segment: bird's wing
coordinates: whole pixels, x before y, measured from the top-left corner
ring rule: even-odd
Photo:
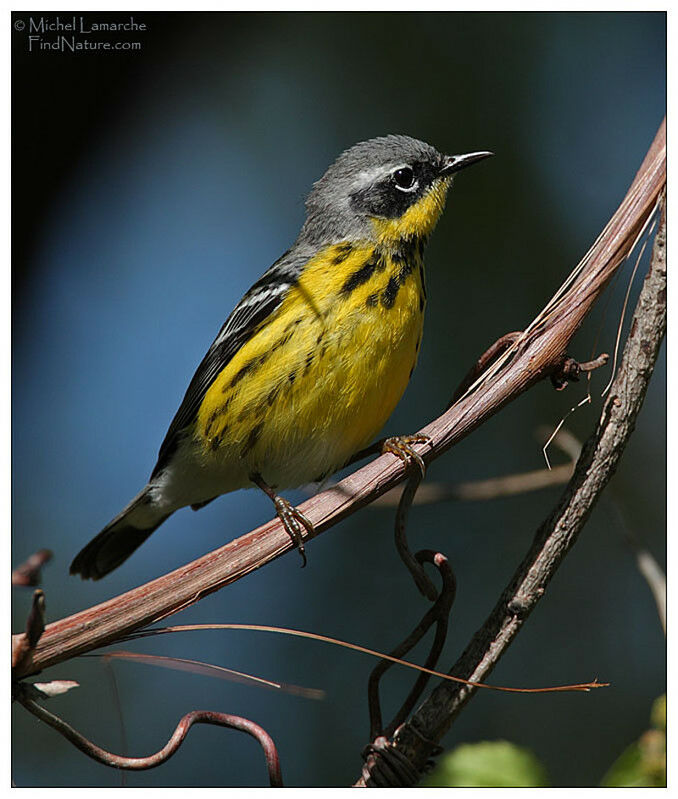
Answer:
[[[165,467],[178,445],[181,435],[194,420],[201,404],[210,386],[236,353],[266,322],[283,301],[290,289],[296,282],[310,256],[306,253],[288,251],[268,269],[266,273],[253,285],[236,306],[224,324],[196,371],[189,385],[183,400],[171,423],[160,449],[157,463],[151,475],[151,480]]]

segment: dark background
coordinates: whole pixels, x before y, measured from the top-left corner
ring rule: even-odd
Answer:
[[[244,291],[292,242],[303,220],[303,196],[341,150],[364,138],[398,131],[424,139],[447,153],[491,148],[497,157],[459,176],[427,256],[430,299],[422,355],[411,385],[386,430],[411,433],[440,412],[467,366],[499,335],[529,323],[592,243],[626,191],[665,113],[665,14],[656,13],[132,14],[148,31],[87,38],[143,43],[140,52],[27,52],[27,31],[15,28],[40,12],[13,14],[13,564],[45,545],[56,555],[43,574],[49,620],[71,614],[177,567],[270,518],[270,502],[253,491],[230,494],[197,513],[178,511],[125,566],[100,583],[84,583],[66,573],[73,556],[143,484],[190,377],[223,320]],[[629,528],[665,563],[665,366],[662,358],[622,465],[547,595],[493,676],[494,683],[533,686],[601,679],[612,687],[591,694],[522,696],[480,692],[443,741],[446,747],[469,741],[505,738],[530,748],[545,762],[553,785],[595,785],[615,757],[647,726],[651,700],[664,690],[664,641],[655,608],[623,533]],[[116,664],[117,704],[108,670],[99,659],[81,659],[56,667],[39,678],[77,679],[82,686],[49,705],[100,745],[121,751],[120,709],[130,754],[146,755],[161,748],[181,715],[198,707],[246,715],[264,726],[278,743],[287,785],[348,785],[357,777],[367,736],[366,681],[373,662],[364,656],[285,637],[240,632],[183,634],[135,644],[137,651],[197,658],[274,679],[327,690],[323,703],[141,665]],[[175,617],[177,622],[246,622],[299,627],[388,651],[426,610],[392,548],[392,511],[367,509],[310,544],[306,571],[293,553]],[[511,499],[416,508],[410,518],[411,545],[445,551],[460,584],[442,664],[449,666],[484,619],[560,492],[555,489]],[[558,395],[545,383],[527,394],[430,467],[430,480],[480,479],[542,466],[537,426],[552,428],[586,393],[582,383]],[[254,741],[235,733],[199,726],[173,760],[158,770],[126,776],[130,786],[264,785],[262,758]],[[17,785],[120,785],[120,775],[89,760],[18,707],[14,717],[14,778]],[[572,354],[585,360],[594,349],[612,351],[628,275],[627,268],[573,343]],[[566,424],[583,441],[594,428],[608,369],[593,376],[593,404],[577,411]],[[392,673],[383,692],[387,715],[412,682],[410,674]],[[13,630],[23,629],[31,592],[14,589]],[[59,12],[61,18],[125,22],[129,13]]]

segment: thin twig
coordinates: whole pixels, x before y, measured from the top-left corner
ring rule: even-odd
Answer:
[[[13,661],[13,667],[20,668],[31,660],[35,648],[45,629],[45,599],[44,592],[40,589],[36,589],[33,594],[33,599],[31,609],[28,615],[24,634],[18,638],[18,646],[14,647],[12,655]]]
[[[104,654],[83,655],[83,657],[101,658],[105,663],[114,660],[121,660],[191,673],[241,684],[278,691],[315,700],[325,699],[325,691],[318,689],[313,689],[293,684],[274,681],[221,666],[192,659],[133,652],[121,650],[115,650]]]
[[[412,468],[409,478],[399,499],[395,522],[395,542],[397,551],[404,564],[409,571],[418,589],[423,596],[433,602],[437,599],[438,593],[432,582],[424,570],[422,563],[414,556],[409,548],[406,535],[407,519],[412,503],[422,479],[422,474],[419,469]]]
[[[419,564],[426,562],[431,563],[437,567],[442,580],[442,586],[435,602],[412,632],[395,648],[390,652],[390,657],[403,658],[421,640],[431,626],[436,625],[434,639],[425,663],[426,669],[434,669],[446,639],[450,612],[456,593],[456,582],[451,568],[445,556],[430,550],[422,550],[415,555]],[[379,695],[379,684],[382,677],[394,664],[393,660],[382,659],[370,675],[368,682],[368,703],[370,714],[370,739],[374,740],[379,734],[392,735],[395,730],[408,716],[416,704],[430,678],[430,673],[424,672],[420,673],[412,689],[390,723],[383,726]]]
[[[468,684],[467,680],[427,668],[360,645],[316,633],[267,625],[228,623],[176,625],[169,627],[148,629],[129,634],[124,640],[135,640],[158,635],[209,630],[231,630],[276,633],[334,645],[384,660],[449,681]],[[492,685],[485,683],[472,683],[475,687],[494,691],[516,693],[534,693],[587,692],[593,689],[607,687],[608,683],[602,683],[595,680],[591,682],[555,686],[523,688]]]
[[[41,568],[53,557],[53,553],[48,549],[40,549],[19,566],[13,570],[11,577],[12,586],[33,587],[39,585],[41,578]]]
[[[519,341],[523,331],[515,331],[504,335],[494,342],[483,354],[464,377],[454,392],[450,401],[446,407],[446,411],[460,399],[497,358],[507,352],[512,345]]]
[[[147,770],[159,766],[175,754],[193,724],[208,724],[231,728],[247,733],[258,741],[265,755],[271,787],[282,787],[282,780],[278,755],[274,742],[265,730],[252,721],[233,715],[211,711],[192,711],[183,716],[166,745],[155,754],[139,758],[126,757],[114,754],[97,746],[59,717],[51,713],[32,699],[20,693],[15,697],[28,711],[57,731],[85,754],[98,762],[110,767],[129,770]]]
[[[414,445],[427,463],[436,458],[553,370],[567,350],[568,343],[626,256],[651,213],[665,185],[665,124],[663,123],[627,195],[584,261],[538,317],[528,326],[521,337],[460,400],[445,413],[418,432],[431,440],[427,445]],[[13,656],[14,678],[20,678],[106,644],[188,606],[276,558],[294,546],[277,519],[172,572],[127,593],[49,625],[30,657],[19,660]],[[400,458],[386,453],[349,476],[337,486],[305,502],[299,507],[312,523],[318,535],[397,485],[406,476],[407,466]],[[13,651],[21,653],[23,636],[14,636]]]
[[[123,755],[127,755],[129,749],[121,700],[114,668],[111,659],[103,657],[104,669],[108,676],[112,695],[113,704],[115,708],[120,736],[120,744]],[[127,787],[127,776],[125,771],[121,769],[120,778],[120,787]]]

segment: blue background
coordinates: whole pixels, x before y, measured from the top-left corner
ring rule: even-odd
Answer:
[[[439,413],[470,364],[497,336],[528,324],[589,247],[624,195],[665,113],[665,15],[658,14],[133,14],[147,25],[141,52],[100,54],[27,53],[23,34],[14,33],[13,564],[45,545],[56,554],[43,576],[49,620],[61,618],[152,579],[223,544],[271,517],[270,502],[253,490],[225,496],[198,513],[177,512],[128,563],[99,584],[67,576],[71,558],[142,486],[193,371],[231,308],[256,278],[291,244],[304,218],[303,196],[341,150],[362,139],[393,132],[412,134],[449,153],[491,148],[497,157],[460,175],[427,253],[429,304],[420,365],[386,432],[413,432]],[[442,744],[502,738],[530,747],[545,762],[553,785],[595,785],[615,757],[647,727],[651,700],[664,690],[664,641],[654,604],[623,535],[630,528],[665,564],[665,368],[662,356],[633,438],[616,476],[540,605],[492,677],[494,683],[533,686],[601,679],[613,685],[594,694],[521,696],[479,692]],[[200,707],[244,715],[263,725],[278,743],[287,785],[347,785],[357,778],[368,733],[365,681],[374,663],[366,657],[314,643],[261,633],[186,633],[135,644],[136,651],[190,657],[328,691],[322,703],[126,662],[114,665],[129,754],[148,755],[162,746],[182,714]],[[176,622],[247,622],[303,628],[386,651],[403,638],[426,609],[393,551],[391,510],[366,509],[311,543],[307,570],[294,552],[175,617]],[[440,548],[450,559],[460,584],[442,664],[448,668],[486,616],[561,491],[554,489],[510,499],[415,508],[409,526],[413,547]],[[430,467],[429,480],[448,481],[496,476],[543,466],[537,426],[552,428],[586,392],[582,383],[557,394],[545,382],[533,389]],[[263,761],[254,741],[235,733],[199,726],[167,766],[125,777],[128,785],[264,785]],[[87,759],[52,731],[15,708],[14,778],[17,785],[120,785],[120,775]],[[49,706],[101,745],[121,752],[121,730],[109,672],[99,659],[81,659],[56,667],[39,678],[77,679],[82,686]],[[586,361],[599,335],[598,350],[612,351],[629,268],[612,287],[607,313],[595,309],[572,345],[572,354]],[[582,441],[593,431],[609,370],[593,376],[594,400],[566,423]],[[399,703],[413,677],[394,670],[383,689],[386,717]],[[23,629],[31,592],[14,589],[13,630]],[[119,12],[101,15],[110,22],[127,17]]]

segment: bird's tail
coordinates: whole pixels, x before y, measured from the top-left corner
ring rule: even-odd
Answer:
[[[148,485],[94,538],[77,554],[70,567],[70,574],[80,574],[83,579],[98,580],[123,563],[165,520],[170,514],[153,507]]]

